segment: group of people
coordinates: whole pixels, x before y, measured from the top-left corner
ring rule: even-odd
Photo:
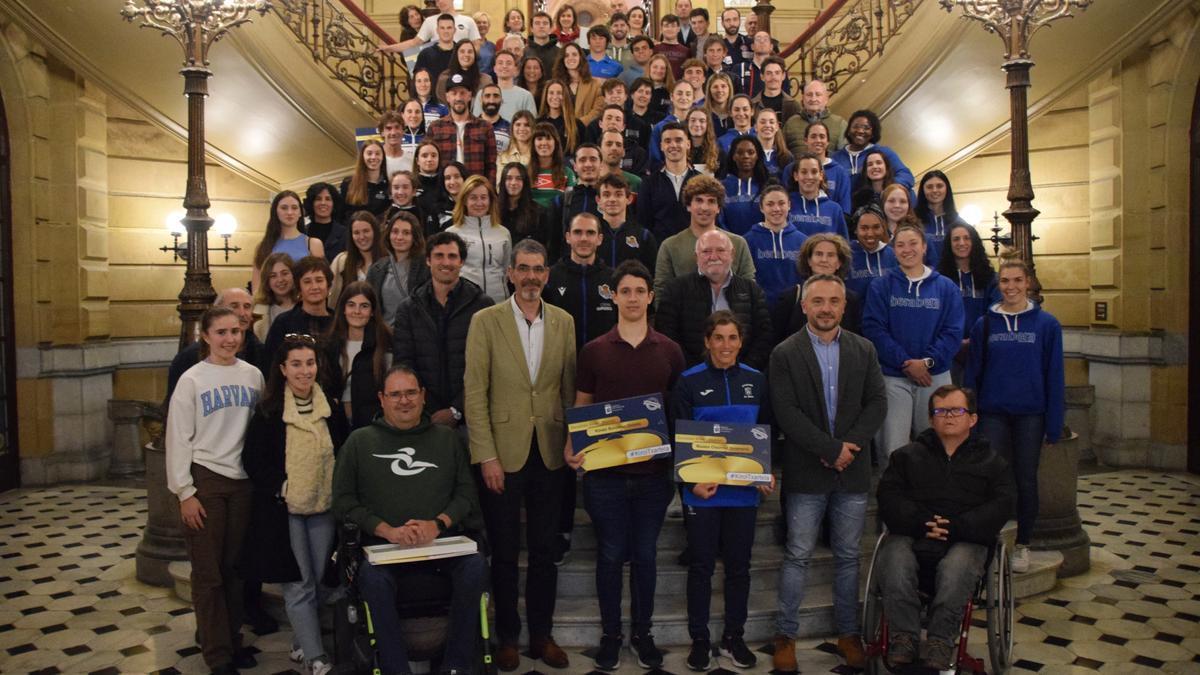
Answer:
[[[835,563],[834,613],[839,649],[851,666],[864,660],[857,618],[860,545],[873,471],[882,474],[878,500],[896,570],[910,570],[905,554],[975,574],[979,553],[1015,508],[1019,528],[1013,568],[1024,569],[1037,508],[1037,467],[1043,443],[1058,441],[1064,414],[1061,327],[1027,295],[1031,274],[1019,260],[993,267],[974,228],[958,217],[948,176],[937,170],[915,178],[882,139],[879,117],[865,109],[844,120],[828,110],[829,90],[815,79],[793,97],[770,34],[748,30],[736,9],[721,13],[721,35],[709,33],[709,13],[680,0],[652,37],[643,11],[613,12],[607,24],[579,30],[572,7],[533,15],[527,41],[520,10],[509,11],[503,40],[486,44],[487,17],[455,15],[450,0],[438,0],[440,15],[400,14],[413,33],[395,47],[418,50],[411,100],[379,119],[380,140],[362,143],[353,176],[274,197],[249,286],[224,290],[201,324],[201,342],[177,355],[169,379],[167,429],[168,485],[178,497],[190,555],[199,642],[213,670],[244,668],[249,657],[239,644],[243,586],[281,581],[294,638],[292,657],[320,675],[332,669],[317,617],[337,522],[353,521],[370,540],[419,545],[450,533],[479,538],[481,553],[437,562],[362,568],[357,587],[372,609],[383,672],[411,672],[399,631],[395,589],[416,568],[452,579],[451,630],[442,670],[471,671],[480,592],[490,586],[495,606],[498,667],[509,671],[519,664],[519,558],[527,548],[526,620],[530,655],[560,669],[570,660],[553,638],[557,568],[569,551],[578,490],[597,537],[596,584],[602,632],[594,659],[598,669],[617,669],[625,637],[622,609],[623,566],[630,567],[629,647],[642,668],[662,664],[652,631],[658,536],[671,501],[680,498],[688,537],[689,668],[706,671],[715,652],[746,668],[758,660],[744,641],[755,518],[763,494],[781,492],[787,545],[779,585],[775,669],[796,670],[795,644],[809,563],[826,520]],[[564,426],[566,408],[649,394],[663,395],[670,419],[772,424],[778,483],[755,488],[675,483],[670,457],[582,473]],[[896,662],[946,663],[956,636],[945,617],[919,646],[910,618],[916,582],[898,571],[884,580]],[[717,557],[724,563],[724,624],[719,641],[709,635],[711,579]],[[962,599],[959,584],[934,603],[950,613]]]

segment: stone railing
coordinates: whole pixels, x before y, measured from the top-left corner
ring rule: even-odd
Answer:
[[[780,52],[788,64],[788,71],[793,91],[801,91],[802,84],[814,78],[824,80],[831,93],[835,93],[849,81],[867,70],[870,62],[882,54],[888,42],[899,34],[901,28],[920,6],[923,0],[834,0],[805,31]]]
[[[332,78],[342,83],[377,114],[387,110],[397,109],[408,97],[408,71],[400,54],[376,52],[379,45],[394,41],[365,15],[354,18],[347,16],[348,4],[345,9],[331,0],[272,0],[272,10],[310,52],[314,61],[330,73]]]

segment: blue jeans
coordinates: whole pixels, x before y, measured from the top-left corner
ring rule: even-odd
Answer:
[[[450,578],[452,590],[449,627],[441,668],[443,672],[453,670],[468,673],[474,672],[477,657],[479,636],[479,602],[487,582],[487,565],[481,553],[432,561],[375,566],[364,560],[358,570],[357,581],[362,598],[367,603],[377,639],[381,670],[386,675],[412,672],[401,633],[399,613],[397,609],[397,578],[415,572],[442,574]]]
[[[597,540],[596,584],[603,633],[608,636],[621,636],[621,606],[623,565],[627,559],[630,563],[631,630],[633,635],[644,635],[650,632],[656,586],[656,546],[667,508],[674,495],[674,486],[666,473],[632,474],[602,470],[585,474],[583,480],[585,509],[592,521]]]
[[[318,589],[332,550],[335,534],[335,519],[331,512],[307,515],[288,514],[290,545],[301,574],[300,581],[282,584],[286,613],[294,631],[294,646],[301,647],[309,664],[314,658],[325,657],[318,616],[319,610]]]
[[[794,638],[799,630],[798,612],[803,599],[811,557],[826,511],[830,513],[830,542],[834,558],[833,600],[835,628],[840,636],[859,635],[858,606],[860,541],[864,530],[868,498],[866,493],[832,492],[824,494],[788,493],[786,506],[788,529],[784,561],[779,575],[777,633]]]
[[[710,640],[709,624],[712,589],[711,581],[718,553],[724,564],[724,636],[742,636],[748,612],[748,598],[750,586],[750,564],[758,507],[695,507],[685,505],[685,522],[690,560],[687,578],[687,610],[689,635],[693,639]]]
[[[1045,419],[1043,415],[1022,415],[995,413],[981,413],[978,426],[988,439],[993,449],[1007,461],[1012,469],[1017,488],[1017,521],[1018,525],[1017,544],[1029,544],[1039,510],[1038,475],[1042,445],[1045,435]]]
[[[978,544],[958,542],[951,545],[944,556],[937,562],[934,594],[928,626],[928,637],[955,645],[966,602],[972,595],[984,571],[988,548]],[[921,604],[918,596],[920,563],[913,549],[912,537],[890,534],[885,538],[876,560],[884,609],[892,634],[903,633],[916,637],[920,634],[920,620]]]

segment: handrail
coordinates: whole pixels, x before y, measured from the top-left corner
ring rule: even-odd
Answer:
[[[363,10],[352,0],[340,0],[341,4],[362,23],[366,27],[387,45],[396,44],[397,41],[388,33],[384,30]]]
[[[835,17],[842,8],[849,0],[834,0],[829,6],[825,8],[801,34],[786,47],[780,51],[780,56],[785,59],[799,49],[814,35],[826,25],[829,21]]]
[[[834,0],[782,53],[793,57],[788,63],[788,72],[793,91],[800,91],[804,83],[814,78],[824,81],[831,94],[867,70],[870,62],[882,54],[887,43],[899,34],[901,28],[915,12],[923,0]]]
[[[347,87],[377,115],[385,111],[399,109],[408,97],[409,74],[402,55],[378,51],[379,39],[391,45],[396,42],[350,0],[340,0],[345,12],[329,0],[273,0],[271,6],[274,12],[302,45],[308,49],[314,61],[329,72],[331,77]],[[351,13],[362,25],[348,17]]]

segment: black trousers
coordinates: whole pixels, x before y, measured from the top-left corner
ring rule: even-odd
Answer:
[[[565,467],[555,470],[547,469],[541,457],[535,434],[525,465],[515,472],[505,472],[504,490],[500,494],[490,491],[479,478],[480,501],[491,546],[491,574],[495,605],[498,638],[503,645],[517,645],[521,626],[518,610],[521,511],[524,506],[528,560],[525,595],[529,635],[532,641],[552,635],[557,589],[557,568],[553,563],[554,542],[558,532],[561,509],[561,492],[565,483]]]

